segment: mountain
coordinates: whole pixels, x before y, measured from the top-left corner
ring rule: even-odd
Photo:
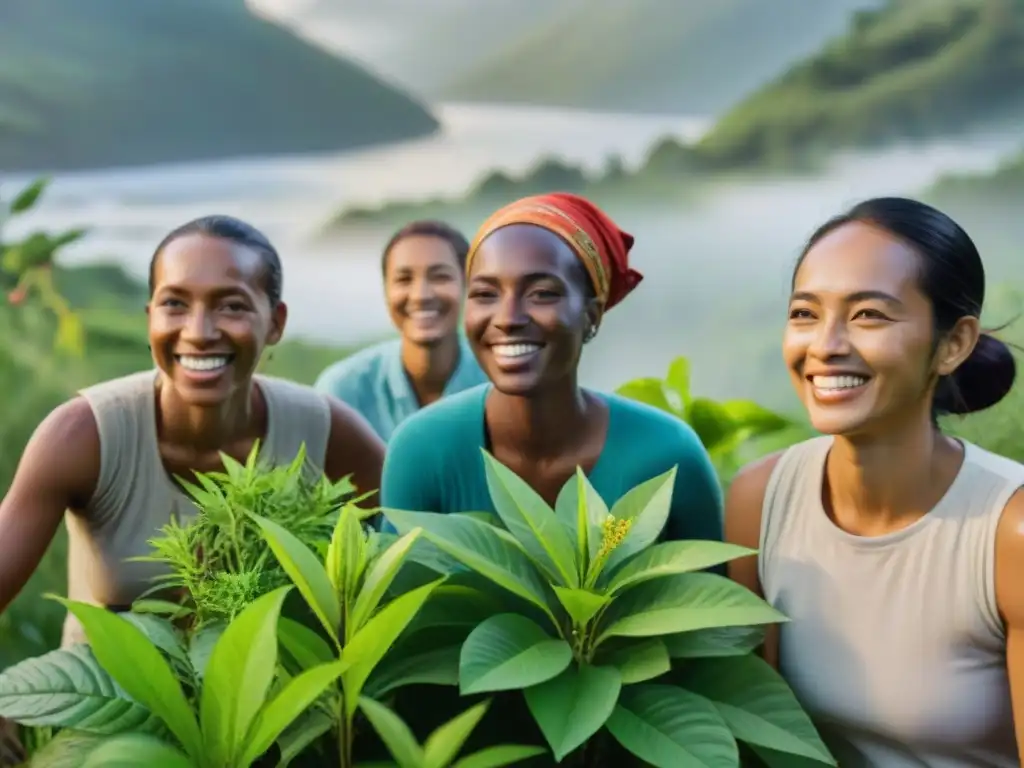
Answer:
[[[386,79],[430,100],[442,97],[445,85],[485,61],[495,48],[510,44],[555,15],[566,0],[249,0],[255,9],[311,40],[335,50],[341,50]]]
[[[793,62],[815,51],[825,39],[841,32],[852,10],[877,6],[877,0],[632,0],[559,0],[550,3],[549,19],[540,18],[526,33],[500,46],[487,35],[468,49],[494,51],[484,62],[464,66],[464,73],[439,89],[439,97],[454,101],[514,102],[609,110],[703,114],[718,114]]]
[[[891,141],[948,135],[969,129],[1000,126],[1012,128],[1024,113],[1024,3],[1019,0],[890,0],[883,8],[856,13],[848,31],[730,110],[696,146],[700,155],[713,164],[731,166],[784,165],[813,154],[824,154],[840,148],[876,145]]]
[[[240,0],[5,0],[0,6],[0,169],[57,171],[259,155],[329,151],[410,138],[435,131],[439,124],[421,104],[351,62],[336,57],[271,22],[253,15]]]

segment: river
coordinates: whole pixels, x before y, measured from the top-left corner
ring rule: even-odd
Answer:
[[[42,205],[18,227],[89,225],[93,233],[66,255],[69,262],[115,261],[137,276],[144,276],[153,247],[170,228],[200,214],[225,213],[243,217],[265,230],[280,248],[285,264],[285,297],[291,306],[289,334],[317,339],[351,343],[388,334],[389,330],[379,291],[379,250],[387,232],[373,232],[346,237],[328,247],[313,245],[310,236],[331,214],[348,205],[458,193],[495,167],[521,172],[545,155],[557,155],[596,169],[613,153],[635,166],[655,140],[667,134],[693,139],[708,125],[702,117],[605,114],[518,106],[444,105],[436,109],[445,129],[434,136],[401,144],[339,154],[84,172],[57,176]],[[635,261],[647,277],[634,298],[612,312],[584,360],[585,379],[595,386],[612,387],[627,376],[658,374],[676,354],[688,354],[696,360],[698,386],[717,388],[713,395],[758,395],[759,372],[778,358],[773,345],[743,330],[773,322],[765,307],[783,301],[788,272],[804,237],[817,223],[857,198],[877,194],[913,194],[947,171],[986,170],[1015,147],[1016,137],[981,136],[840,158],[825,178],[739,185],[673,214],[653,214],[639,207],[619,222],[636,236]],[[0,193],[28,179],[7,177]]]

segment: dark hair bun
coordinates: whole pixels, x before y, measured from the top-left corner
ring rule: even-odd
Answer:
[[[993,336],[983,333],[971,354],[951,376],[940,379],[935,395],[934,408],[938,413],[963,415],[987,409],[1002,400],[1012,389],[1016,373],[1016,361],[1008,345]]]

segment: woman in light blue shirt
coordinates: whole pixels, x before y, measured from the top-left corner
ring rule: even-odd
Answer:
[[[386,442],[398,424],[421,408],[447,396],[487,381],[460,331],[460,316],[465,290],[464,267],[469,245],[465,237],[451,226],[437,221],[414,221],[396,232],[386,245],[382,257],[382,270],[389,315],[401,338],[369,347],[328,367],[318,379],[314,387],[343,401],[361,413]]]

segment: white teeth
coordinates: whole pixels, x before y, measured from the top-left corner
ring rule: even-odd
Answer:
[[[410,312],[410,317],[417,320],[433,319],[439,316],[440,313],[436,310],[418,310]]]
[[[494,345],[492,349],[497,356],[509,358],[516,358],[526,356],[535,353],[540,349],[540,345],[529,343],[519,343],[515,344]]]
[[[184,355],[177,358],[179,363],[186,369],[196,371],[212,371],[226,366],[229,362],[229,358],[225,356],[188,356]]]
[[[828,390],[832,391],[856,388],[863,385],[867,382],[867,378],[859,376],[845,375],[838,376],[816,376],[812,377],[812,381],[815,387],[822,390]]]

